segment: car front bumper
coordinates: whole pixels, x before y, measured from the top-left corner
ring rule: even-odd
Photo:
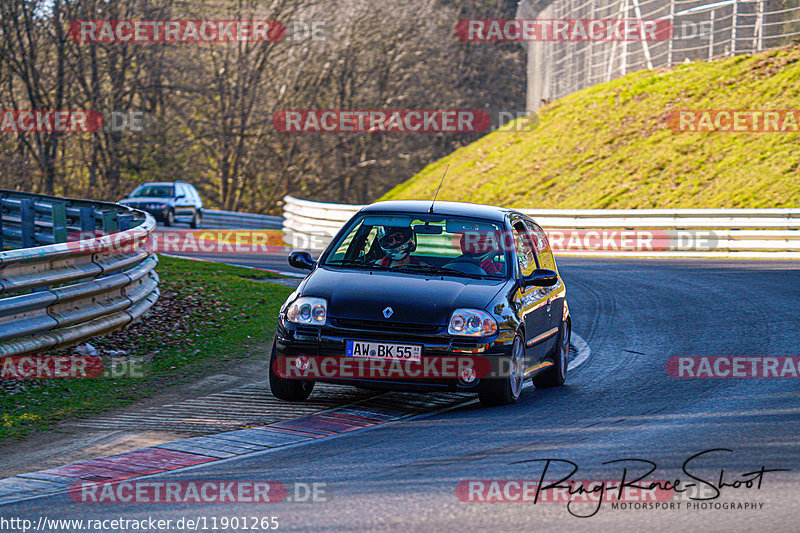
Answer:
[[[132,208],[147,212],[153,216],[157,221],[162,222],[166,220],[168,214],[170,209],[170,205],[165,205],[157,207],[148,207],[130,204],[125,204]]]
[[[430,391],[477,392],[485,380],[479,377],[471,383],[466,383],[451,372],[445,377],[407,377],[389,372],[368,372],[369,376],[346,373],[335,361],[345,357],[347,340],[352,340],[421,345],[421,366],[429,362],[433,366],[444,359],[478,359],[485,363],[492,361],[492,369],[497,367],[496,360],[509,358],[513,341],[513,332],[501,331],[492,336],[478,339],[453,337],[447,334],[446,326],[416,327],[417,331],[389,330],[366,327],[339,327],[337,319],[329,319],[325,326],[305,326],[289,323],[281,317],[276,334],[276,356],[294,360],[301,356],[326,362],[326,371],[316,381],[348,385],[377,390],[389,390],[421,392]],[[383,361],[389,366],[392,361]],[[451,364],[450,369],[454,370],[456,366]],[[427,329],[423,333],[418,329]],[[487,365],[480,365],[483,370]]]

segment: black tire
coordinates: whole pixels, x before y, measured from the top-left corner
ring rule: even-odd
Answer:
[[[518,331],[514,339],[508,377],[488,380],[482,384],[482,388],[479,392],[479,398],[482,405],[487,407],[512,404],[517,401],[521,392],[524,379],[524,338]]]
[[[269,379],[270,389],[273,396],[281,400],[292,402],[302,402],[308,399],[314,387],[315,381],[290,380],[279,377],[274,371],[273,366],[277,358],[276,343],[273,342],[269,365]]]
[[[168,226],[173,226],[175,223],[175,217],[174,210],[170,209],[167,214],[165,218],[164,225],[170,227]]]
[[[190,227],[194,229],[198,229],[200,226],[202,222],[202,218],[200,212],[197,210],[195,210],[194,214],[190,223]]]
[[[571,326],[568,320],[562,322],[557,344],[553,349],[552,357],[555,364],[546,371],[533,377],[533,383],[536,388],[549,388],[563,385],[566,379],[568,361],[569,343],[571,332]]]

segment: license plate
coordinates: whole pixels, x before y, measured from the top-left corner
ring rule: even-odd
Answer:
[[[373,359],[410,361],[421,362],[421,345],[416,345],[396,344],[377,342],[349,340],[346,343],[346,356]]]

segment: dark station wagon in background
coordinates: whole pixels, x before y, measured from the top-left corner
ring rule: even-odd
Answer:
[[[513,403],[519,397],[525,377],[531,377],[536,388],[563,385],[567,369],[571,322],[564,289],[545,231],[526,215],[510,209],[473,204],[446,202],[392,201],[375,203],[360,210],[342,228],[316,261],[305,251],[294,251],[288,258],[293,267],[312,270],[280,309],[277,331],[270,359],[269,377],[272,395],[287,401],[305,401],[317,380],[379,390],[476,392],[485,406]],[[475,354],[489,361],[505,361],[506,373],[479,375],[469,367],[454,375],[432,380],[408,376],[323,375],[311,380],[287,373],[277,362],[305,369],[311,357],[417,360]]]

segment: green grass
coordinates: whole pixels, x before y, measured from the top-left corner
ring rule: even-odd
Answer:
[[[156,271],[160,274],[162,296],[150,316],[129,328],[89,342],[99,349],[124,349],[129,356],[142,356],[148,360],[143,378],[103,379],[40,380],[26,384],[26,391],[14,394],[0,391],[0,441],[24,437],[34,431],[52,428],[57,421],[69,418],[82,417],[126,405],[173,386],[177,383],[196,380],[204,375],[215,373],[242,359],[267,357],[274,331],[278,309],[292,290],[283,286],[256,280],[275,277],[271,273],[214,263],[199,262],[162,256]]]
[[[391,190],[382,199],[431,199],[446,165],[450,166],[439,199],[531,208],[757,208],[796,207],[800,201],[798,166],[800,159],[800,133],[677,133],[666,126],[666,116],[672,111],[699,109],[755,110],[800,108],[800,45],[749,56],[738,56],[718,61],[684,64],[668,70],[642,71],[586,89],[545,106],[539,111],[540,123],[534,131],[494,132],[430,165],[404,183]]]

